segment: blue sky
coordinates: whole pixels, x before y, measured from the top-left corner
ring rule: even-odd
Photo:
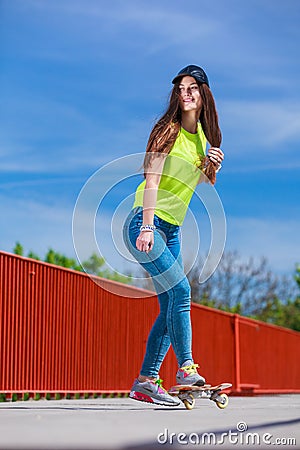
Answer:
[[[72,214],[77,197],[84,184],[98,169],[113,160],[144,151],[149,132],[155,120],[164,110],[171,87],[171,78],[186,64],[199,64],[207,71],[218,108],[223,136],[222,148],[226,156],[216,187],[223,204],[227,222],[226,250],[237,250],[244,258],[266,256],[273,271],[280,273],[292,273],[296,263],[300,261],[299,205],[300,177],[300,94],[299,83],[300,5],[297,0],[249,0],[245,3],[238,0],[191,1],[187,2],[171,1],[34,0],[2,0],[0,4],[1,99],[0,114],[0,199],[2,211],[0,225],[0,250],[11,251],[16,241],[20,241],[26,249],[44,255],[50,246],[73,257],[75,253],[72,238]],[[113,243],[107,239],[113,202],[108,202],[99,218],[99,229],[97,235],[103,255],[122,271],[122,261],[113,255]],[[131,191],[117,186],[111,194],[120,201]],[[141,178],[137,175],[132,182],[133,191]],[[86,257],[95,250],[86,246]],[[194,247],[191,238],[185,248]]]

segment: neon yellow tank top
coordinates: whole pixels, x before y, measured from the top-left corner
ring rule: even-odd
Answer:
[[[205,156],[206,150],[206,139],[200,123],[198,123],[198,129],[196,134],[192,134],[181,128],[177,138],[172,148],[165,161],[158,189],[155,213],[157,216],[170,223],[181,226],[183,222],[191,199],[199,180],[200,173],[199,166],[200,159]],[[135,199],[133,207],[143,206],[143,198],[146,179],[136,188]]]

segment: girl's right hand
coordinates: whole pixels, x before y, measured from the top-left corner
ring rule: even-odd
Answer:
[[[141,231],[136,241],[136,246],[139,251],[143,251],[147,253],[153,248],[154,242],[154,235],[153,231]]]

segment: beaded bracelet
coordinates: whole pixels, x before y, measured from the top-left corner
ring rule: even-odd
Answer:
[[[142,225],[140,228],[141,233],[143,231],[151,231],[153,232],[156,228],[156,226],[154,225],[149,224],[145,225]]]

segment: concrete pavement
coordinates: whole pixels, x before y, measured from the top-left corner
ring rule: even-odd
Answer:
[[[244,397],[230,397],[228,407],[224,410],[218,409],[213,402],[206,399],[197,399],[195,408],[190,412],[182,406],[174,408],[153,406],[126,398],[46,401],[46,400],[9,403],[0,403],[0,449],[123,449],[131,450],[138,449],[147,450],[151,448],[177,449],[188,448],[218,448],[222,449],[239,448],[287,448],[300,449],[300,395],[278,395],[276,396]]]

